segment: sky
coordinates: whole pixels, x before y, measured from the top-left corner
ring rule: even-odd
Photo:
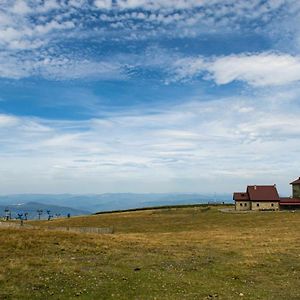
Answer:
[[[97,193],[116,192],[161,193],[172,192],[227,193],[244,190],[247,184],[277,184],[281,195],[290,195],[289,182],[300,176],[300,2],[296,0],[60,0],[0,0],[0,194],[31,193]]]

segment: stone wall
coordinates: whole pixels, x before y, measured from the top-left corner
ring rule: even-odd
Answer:
[[[237,211],[241,211],[250,210],[251,206],[250,205],[250,201],[236,201],[235,204],[235,208]]]
[[[279,210],[279,203],[275,201],[271,202],[267,201],[253,201],[251,206],[251,210]]]

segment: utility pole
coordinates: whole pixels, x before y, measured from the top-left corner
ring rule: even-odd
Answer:
[[[23,214],[22,213],[18,213],[18,217],[16,218],[20,219],[20,225],[23,226]]]
[[[50,221],[53,216],[51,215],[51,211],[49,210],[47,210],[48,217],[48,221]]]
[[[42,209],[38,209],[37,211],[39,220],[41,219],[41,215],[43,214],[43,210]]]

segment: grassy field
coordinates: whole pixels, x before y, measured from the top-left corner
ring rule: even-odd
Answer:
[[[243,214],[232,214],[219,212],[216,206],[208,210],[200,207],[196,207],[109,214],[49,221],[32,222],[36,225],[41,225],[41,229],[0,229],[0,299],[300,299],[300,213],[282,212],[267,212]],[[103,227],[114,226],[115,233],[111,235],[82,234],[44,230],[42,226],[92,226]]]

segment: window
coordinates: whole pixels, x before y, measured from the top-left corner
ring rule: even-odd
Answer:
[[[274,204],[274,203],[272,203],[271,205],[273,208]]]
[[[240,206],[242,206],[242,203],[240,203]]]
[[[247,205],[247,203],[244,203],[245,208]]]
[[[257,203],[256,206],[259,207],[259,203]]]

